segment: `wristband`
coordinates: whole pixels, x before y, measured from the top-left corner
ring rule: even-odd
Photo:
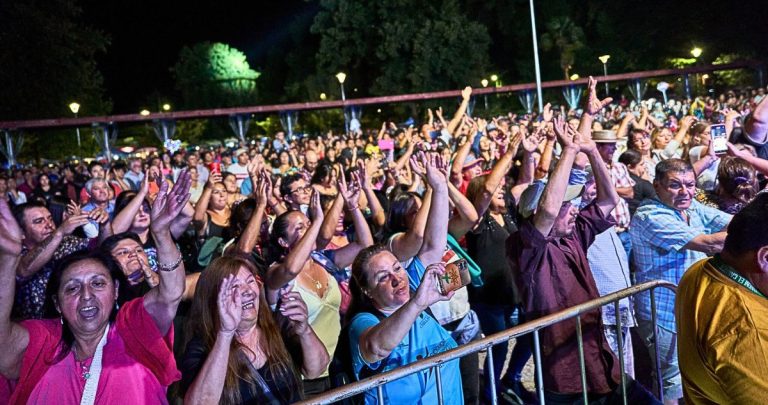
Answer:
[[[180,252],[178,258],[174,263],[168,264],[160,263],[158,260],[157,265],[158,270],[166,272],[171,272],[177,269],[180,265],[182,261],[183,257],[181,253]]]

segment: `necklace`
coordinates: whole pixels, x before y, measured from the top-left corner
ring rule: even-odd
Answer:
[[[303,274],[311,280],[314,284],[315,289],[319,291],[318,292],[322,289],[322,283],[313,277],[308,273],[310,272],[306,270],[301,272]]]
[[[77,365],[79,365],[79,367],[81,372],[81,376],[86,382],[91,376],[90,371],[91,365],[87,364],[89,359],[86,359],[82,361],[76,361]]]

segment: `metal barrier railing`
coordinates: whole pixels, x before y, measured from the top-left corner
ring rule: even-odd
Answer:
[[[540,367],[541,361],[539,330],[568,319],[577,318],[577,335],[584,404],[588,403],[585,365],[581,326],[581,314],[611,304],[615,305],[618,351],[621,373],[621,385],[624,404],[627,405],[626,380],[624,369],[622,327],[619,306],[619,300],[650,290],[653,331],[653,344],[657,344],[657,335],[656,304],[654,290],[658,288],[666,288],[676,292],[676,285],[662,280],[657,280],[630,287],[584,303],[574,306],[466,344],[453,349],[369,378],[346,385],[301,402],[299,404],[329,404],[373,389],[377,390],[379,404],[384,404],[383,385],[417,372],[431,368],[435,374],[439,405],[443,403],[442,387],[439,368],[443,363],[485,350],[492,365],[492,354],[491,350],[493,346],[527,334],[533,334],[534,348],[534,359],[536,366],[535,377],[538,397],[540,404],[544,405],[544,396],[543,375]],[[658,350],[654,350],[655,356],[656,381],[659,391],[659,398],[663,403],[663,388],[659,366],[659,357]],[[497,403],[495,387],[491,386],[493,405]],[[487,368],[491,374],[489,379],[493,385],[494,378],[492,366]]]

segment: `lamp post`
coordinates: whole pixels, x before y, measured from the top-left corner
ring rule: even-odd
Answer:
[[[690,54],[696,59],[697,59],[702,55],[703,51],[700,47],[696,46],[695,46],[691,49]],[[696,76],[696,80],[694,82],[694,91],[698,92],[698,86],[699,88],[698,81],[699,76],[697,72]],[[695,63],[698,62],[697,60]]]
[[[539,60],[537,38],[535,17],[534,8],[534,0],[529,0],[533,44],[534,58],[535,72],[538,107],[540,112],[543,111],[543,103],[541,82],[541,78]]]
[[[162,110],[166,112],[170,111],[171,109],[171,105],[168,103],[164,103],[162,106]]]
[[[341,94],[343,106],[343,110],[345,125],[345,133],[349,133],[349,125],[346,112],[345,99],[344,83],[347,75],[343,72],[339,72],[336,77],[340,84]]]
[[[69,104],[69,107],[75,118],[77,118],[80,107],[81,106],[77,102],[73,102]],[[78,150],[78,154],[80,154],[81,146],[81,139],[79,130],[79,126],[77,126],[76,129],[77,140]]]
[[[703,50],[702,49],[698,47],[694,47],[690,52],[691,54],[694,58],[698,58],[702,54]]]
[[[482,87],[485,88],[488,86],[489,82],[487,79],[482,79],[481,82]],[[488,110],[488,105],[487,94],[484,94],[484,105],[486,110]]]
[[[598,59],[602,62],[604,70],[604,76],[608,77],[607,76],[607,63],[610,58],[610,55],[605,55],[599,56]],[[608,80],[604,81],[605,89],[606,96],[608,96],[609,90],[609,86],[607,81]]]
[[[491,83],[492,82],[493,82],[495,87],[500,87],[500,83],[498,75],[494,74],[490,76]]]

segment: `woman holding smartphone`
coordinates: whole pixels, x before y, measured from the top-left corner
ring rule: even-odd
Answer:
[[[438,287],[438,279],[445,274],[445,265],[441,262],[447,241],[448,217],[448,188],[446,176],[436,165],[426,164],[426,179],[433,190],[423,244],[407,269],[403,268],[398,258],[383,245],[372,246],[360,252],[353,263],[350,287],[353,297],[349,312],[349,341],[355,377],[361,379],[376,373],[387,371],[454,348],[456,343],[447,331],[443,329],[427,310],[434,303],[451,299],[454,293],[441,294]],[[435,371],[423,371],[383,385],[385,403],[437,403],[438,397]],[[444,403],[464,404],[458,359],[440,365],[437,369],[442,382]],[[378,400],[374,390],[365,393],[365,404],[375,404]]]

